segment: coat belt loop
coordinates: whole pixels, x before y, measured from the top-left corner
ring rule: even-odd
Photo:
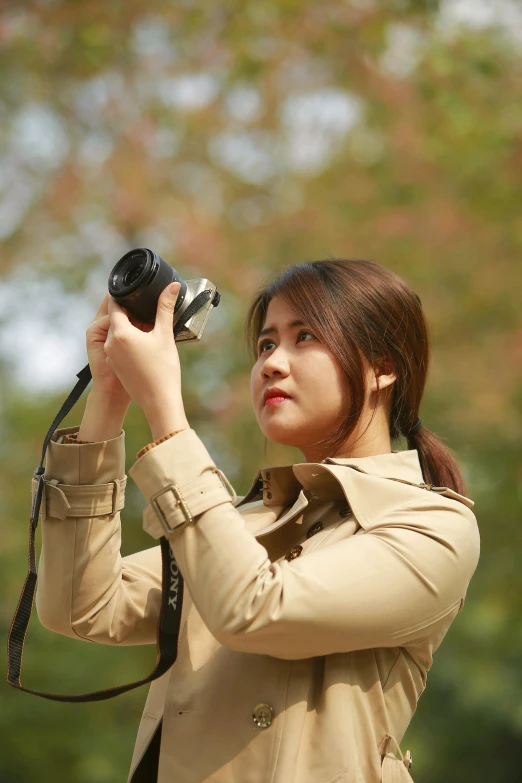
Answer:
[[[58,518],[65,520],[67,516],[67,514],[71,507],[66,495],[57,485],[60,483],[58,479],[51,479],[46,482],[47,485],[54,490],[53,495],[58,501],[60,507],[57,513]],[[46,507],[46,516],[49,512]],[[46,503],[47,501],[47,494],[51,494],[50,492],[46,494]],[[49,504],[51,499],[49,496]]]
[[[215,471],[218,475],[222,482],[224,487],[228,491],[231,496],[232,503],[236,503],[237,499],[237,495],[234,488],[223,472],[219,469],[216,468]]]

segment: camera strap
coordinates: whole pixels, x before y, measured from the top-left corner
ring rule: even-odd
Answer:
[[[78,400],[93,377],[88,363],[77,375],[79,379],[55,418],[44,440],[41,461],[34,474],[38,484],[33,496],[29,530],[28,572],[9,632],[7,645],[8,661],[7,682],[17,689],[55,701],[74,702],[102,701],[114,697],[152,681],[163,675],[173,664],[177,657],[183,594],[183,580],[167,538],[160,537],[162,561],[162,599],[157,631],[158,654],[154,669],[147,677],[132,683],[90,693],[73,695],[53,694],[24,687],[21,683],[21,672],[24,643],[33,606],[38,576],[36,565],[35,536],[45,482],[43,465],[47,448],[53,434],[60,423]],[[212,291],[207,289],[196,296],[183,313],[173,329],[175,338],[187,322],[210,298]],[[172,576],[179,579],[178,594],[179,600],[170,604],[168,599]],[[216,290],[213,301],[215,307],[219,301],[219,295]]]

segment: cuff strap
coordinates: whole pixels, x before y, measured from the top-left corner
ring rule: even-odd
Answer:
[[[125,489],[127,481],[127,475],[122,479],[118,479],[107,484],[83,485],[69,485],[61,484],[55,479],[45,481],[40,512],[40,518],[52,517],[58,519],[112,515],[124,508],[125,496]],[[38,483],[37,479],[32,478],[32,496],[34,497]]]
[[[193,524],[198,516],[212,508],[226,502],[236,503],[237,497],[234,489],[224,474],[218,468],[207,472],[181,487],[175,484],[171,484],[163,488],[150,497],[150,503],[145,509],[143,515],[143,527],[153,538],[158,539],[164,536],[169,538],[181,531],[189,524]]]

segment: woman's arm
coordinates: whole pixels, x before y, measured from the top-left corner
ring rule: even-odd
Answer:
[[[419,489],[415,502],[388,515],[379,526],[292,561],[271,562],[265,548],[255,539],[216,476],[216,465],[193,429],[181,432],[143,455],[128,471],[150,504],[144,511],[144,528],[157,538],[168,528],[171,547],[195,606],[211,633],[225,646],[240,651],[289,659],[296,659],[376,647],[400,646],[424,639],[436,623],[459,607],[479,558],[479,534],[474,514],[462,504]],[[384,479],[376,478],[375,492],[385,491]]]
[[[46,485],[41,511],[42,547],[39,563],[36,609],[40,621],[46,628],[67,636],[109,644],[154,644],[161,601],[161,555],[159,546],[122,558],[120,553],[121,539],[120,512],[123,508],[126,479],[124,433],[122,429],[125,411],[113,409],[107,401],[90,394],[81,426],[55,430],[46,453],[45,480],[57,486]],[[94,440],[88,444],[56,443],[62,435],[76,432],[81,440]],[[33,479],[33,495],[37,483]]]

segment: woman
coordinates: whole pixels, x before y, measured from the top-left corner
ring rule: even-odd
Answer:
[[[81,426],[56,430],[47,450],[45,513],[36,610],[45,627],[66,635],[107,644],[154,644],[160,603],[161,563],[159,546],[120,558],[120,511],[99,513],[100,500],[116,489],[120,494],[112,508],[121,509],[126,478],[123,421],[131,399],[144,409],[154,441],[139,452],[129,473],[148,501],[143,526],[156,539],[167,534],[185,586],[178,656],[172,668],[149,687],[128,781],[168,783],[336,783],[410,780],[410,758],[399,747],[424,688],[433,655],[460,609],[479,558],[479,531],[461,472],[450,450],[417,419],[429,366],[428,330],[419,298],[395,273],[371,261],[330,259],[288,267],[256,295],[247,316],[247,335],[254,359],[251,377],[252,402],[260,429],[271,441],[299,448],[304,462],[260,470],[246,496],[238,499],[186,418],[182,402],[179,361],[171,327],[176,294],[161,293],[154,329],[135,324],[107,295],[86,335],[93,384]],[[401,436],[407,436],[408,450],[391,450]]]

